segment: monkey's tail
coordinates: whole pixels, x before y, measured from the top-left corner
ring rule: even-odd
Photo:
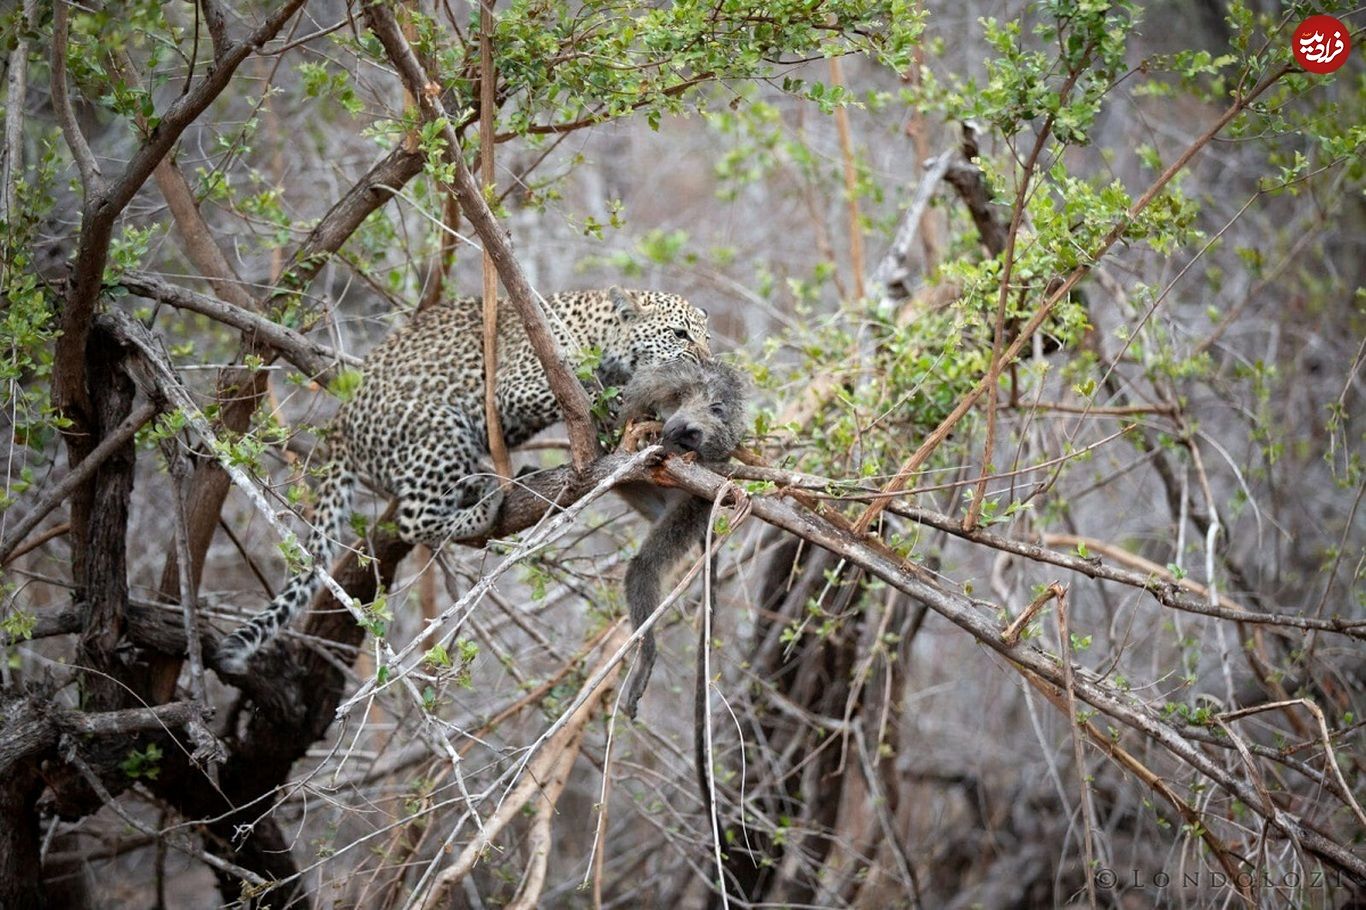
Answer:
[[[696,676],[694,706],[694,737],[695,771],[704,814],[718,853],[724,853],[723,822],[713,799],[713,767],[707,744],[710,722],[708,706],[709,679],[707,673],[707,650],[711,644],[708,638],[712,616],[703,614],[699,622],[696,663]],[[704,558],[710,558],[711,577],[715,577],[718,559],[715,552],[708,557],[704,551]],[[701,608],[707,614],[712,614],[711,598],[704,596]],[[724,870],[718,870],[719,878],[718,887],[726,889]]]
[[[698,789],[709,825],[713,827],[714,833],[719,834],[720,820],[715,814],[712,796],[712,777],[707,745],[707,732],[710,722],[708,707],[708,694],[709,680],[706,675],[706,650],[710,645],[707,636],[708,623],[704,619],[699,625],[696,664],[696,688],[694,702],[694,736],[695,772],[697,777]],[[710,605],[705,598],[701,609],[710,611]]]

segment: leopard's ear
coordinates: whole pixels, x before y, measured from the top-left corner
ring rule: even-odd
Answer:
[[[618,316],[624,321],[636,318],[643,313],[643,308],[633,295],[619,287],[614,285],[607,290],[607,294]]]

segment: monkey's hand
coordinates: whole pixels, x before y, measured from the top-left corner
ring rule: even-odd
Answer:
[[[643,421],[632,421],[627,424],[622,437],[622,448],[629,453],[634,453],[640,450],[643,446],[656,442],[662,432],[663,426],[661,422],[656,420],[647,420]]]

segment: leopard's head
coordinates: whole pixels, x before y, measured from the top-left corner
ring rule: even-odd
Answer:
[[[612,287],[607,293],[617,319],[616,337],[606,346],[610,349],[604,352],[616,360],[627,375],[634,374],[637,370],[680,360],[698,363],[710,358],[708,320],[706,312],[694,306],[680,296],[650,291],[630,291]]]

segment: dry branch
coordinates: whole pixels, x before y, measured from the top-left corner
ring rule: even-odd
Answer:
[[[1035,647],[1007,642],[997,625],[996,611],[965,596],[939,587],[879,541],[844,529],[781,497],[757,496],[750,501],[754,515],[839,556],[921,602],[989,648],[1061,689],[1066,685],[1056,659]],[[1241,780],[1173,726],[1119,690],[1075,667],[1072,681],[1079,700],[1138,731],[1251,808],[1263,806],[1253,787]],[[1366,885],[1366,862],[1343,845],[1305,824],[1299,817],[1276,806],[1256,810],[1274,828],[1356,882]],[[728,481],[701,466],[670,458],[662,468],[680,487],[697,496],[714,497]]]
[[[17,523],[8,538],[0,543],[0,565],[5,564],[15,549],[42,519],[91,477],[106,460],[133,437],[135,433],[157,413],[158,405],[149,402],[141,405],[134,411],[60,481],[48,491],[34,508]]]
[[[586,392],[566,363],[564,355],[548,327],[546,314],[515,258],[504,231],[492,213],[461,152],[461,142],[440,99],[440,88],[430,79],[398,27],[391,9],[382,3],[366,7],[366,19],[409,91],[418,99],[426,120],[440,123],[446,144],[442,155],[455,172],[455,191],[465,216],[479,236],[488,255],[493,259],[508,295],[523,324],[532,347],[545,372],[568,429],[574,466],[585,468],[597,454],[596,437],[590,417],[590,403]]]
[[[272,347],[309,377],[325,383],[335,376],[338,364],[359,366],[360,358],[336,351],[329,346],[247,309],[197,293],[144,273],[128,272],[121,276],[120,284],[134,294],[178,308],[201,314],[242,331],[248,342],[257,341]]]
[[[490,252],[486,246],[482,256],[482,288],[484,379],[485,386],[484,405],[488,447],[495,472],[504,479],[512,476],[510,461],[497,406],[497,310],[498,280],[497,269]],[[484,193],[491,199],[495,194],[495,156],[496,74],[493,61],[493,0],[481,0],[479,20],[479,98],[479,162]]]

